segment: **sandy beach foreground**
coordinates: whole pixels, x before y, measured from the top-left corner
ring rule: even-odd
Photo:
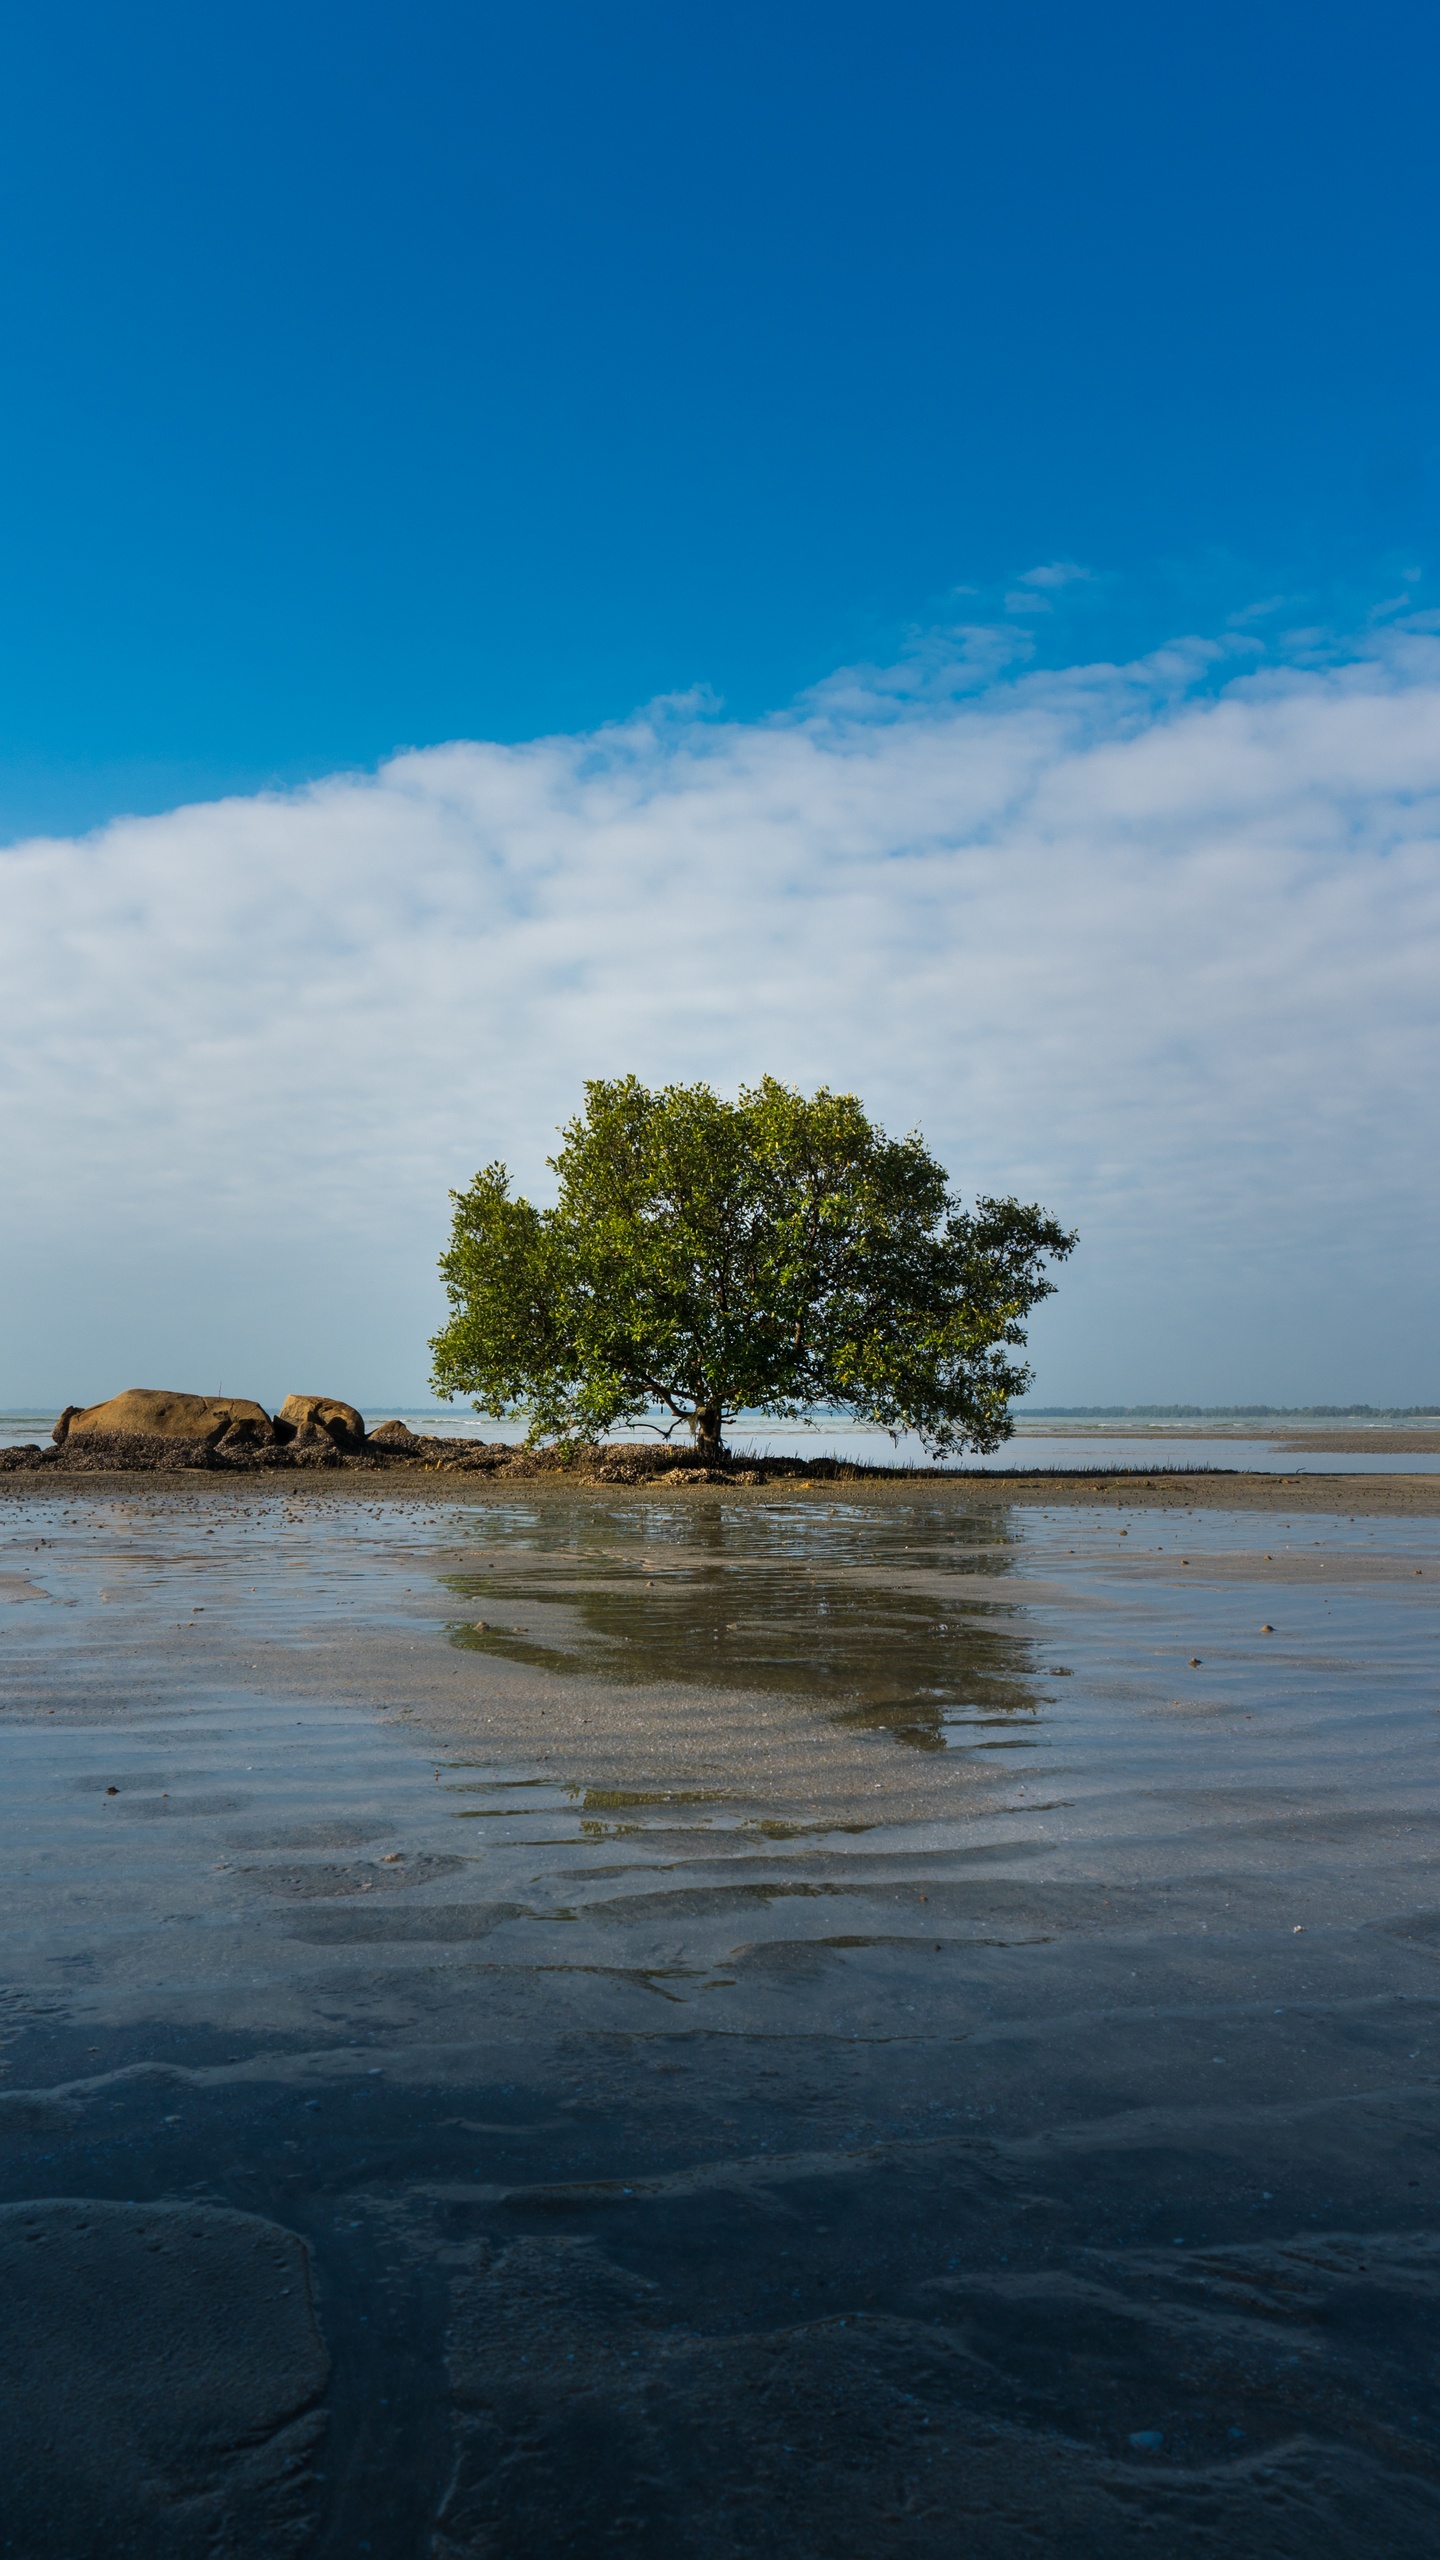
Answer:
[[[163,2554],[545,2560],[569,2550],[839,2560],[928,2554],[1418,2555],[1440,2531],[1436,1835],[1440,1798],[1440,1483],[1421,1477],[1078,1477],[624,1489],[386,1477],[4,1482],[0,1497],[4,1992],[1,2115],[7,2531],[32,2560]]]

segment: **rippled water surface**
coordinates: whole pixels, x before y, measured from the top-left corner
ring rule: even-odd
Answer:
[[[1071,2552],[1429,2552],[1439,2522],[1435,2304],[1440,1548],[1434,1521],[965,1504],[963,1496],[385,1501],[198,1486],[194,1493],[9,1500],[0,1512],[6,2189],[0,2257],[15,2288],[11,2454],[26,2552],[521,2554],[627,2546],[658,2554],[929,2552]]]

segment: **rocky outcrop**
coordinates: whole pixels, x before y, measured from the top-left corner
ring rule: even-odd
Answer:
[[[53,1428],[54,1445],[0,1448],[0,1474],[47,1470],[96,1476],[113,1472],[167,1474],[177,1470],[237,1471],[352,1470],[517,1479],[559,1478],[575,1485],[659,1485],[679,1491],[696,1487],[762,1484],[787,1477],[841,1482],[865,1476],[932,1472],[868,1468],[839,1461],[768,1458],[744,1467],[703,1463],[695,1451],[640,1444],[561,1444],[539,1447],[417,1434],[396,1418],[367,1433],[359,1410],[338,1398],[288,1396],[274,1420],[253,1400],[133,1389],[96,1407],[67,1407]]]
[[[278,1408],[277,1421],[283,1426],[289,1426],[297,1442],[308,1442],[324,1436],[339,1448],[358,1449],[365,1441],[364,1418],[357,1409],[340,1399],[319,1395],[289,1394]]]
[[[52,1436],[58,1444],[74,1439],[138,1435],[151,1439],[187,1441],[213,1447],[238,1433],[237,1445],[268,1445],[276,1437],[271,1417],[260,1404],[247,1398],[208,1397],[179,1391],[131,1389],[89,1408],[67,1407],[55,1424]]]

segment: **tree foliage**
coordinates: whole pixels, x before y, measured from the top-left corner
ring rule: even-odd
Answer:
[[[433,1343],[435,1388],[445,1399],[464,1392],[491,1415],[529,1411],[532,1439],[593,1437],[659,1409],[690,1428],[702,1450],[721,1446],[726,1418],[744,1410],[786,1420],[833,1408],[892,1432],[915,1431],[933,1453],[993,1449],[1011,1434],[1008,1406],[1032,1374],[1009,1356],[1024,1344],[1024,1318],[1053,1289],[1043,1263],[1065,1258],[1076,1241],[1038,1206],[982,1197],[966,1211],[917,1134],[894,1141],[870,1121],[856,1097],[822,1090],[807,1098],[769,1077],[728,1103],[703,1083],[650,1091],[630,1077],[587,1082],[584,1111],[562,1131],[556,1205],[543,1210],[511,1194],[505,1166],[490,1164],[455,1199],[453,1234],[440,1266],[452,1313]]]

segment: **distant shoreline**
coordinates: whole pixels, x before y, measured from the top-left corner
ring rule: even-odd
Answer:
[[[1193,1421],[1242,1425],[1258,1422],[1420,1423],[1428,1420],[1440,1429],[1440,1404],[1380,1408],[1365,1404],[1277,1407],[1270,1405],[1224,1405],[1212,1407],[1172,1404],[1117,1407],[1042,1408],[1029,1405],[1013,1407],[1016,1423],[1047,1422],[1115,1422],[1145,1424]]]

